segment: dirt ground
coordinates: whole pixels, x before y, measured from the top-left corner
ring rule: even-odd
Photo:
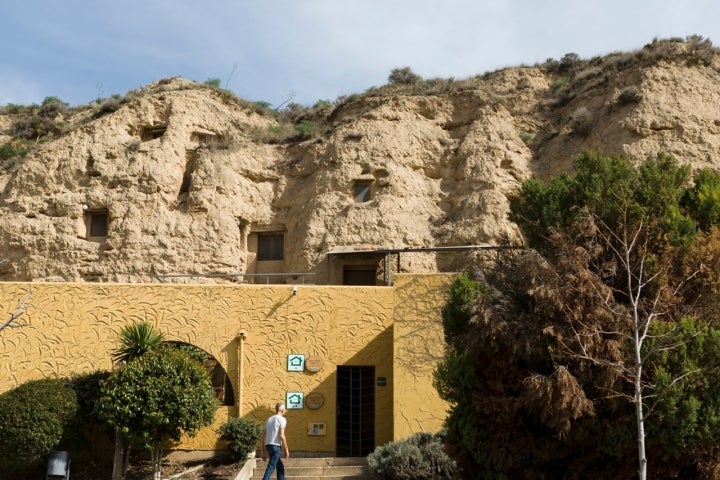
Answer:
[[[163,458],[162,473],[163,479],[173,476],[179,480],[233,480],[241,470],[242,466],[233,461],[226,455],[215,457],[210,456],[207,452],[172,452]],[[111,480],[112,472],[112,456],[111,451],[107,458],[101,457],[93,459],[85,459],[71,460],[70,467],[70,480]],[[138,455],[132,459],[126,480],[146,480],[152,478],[152,470],[149,460],[143,455]],[[16,473],[9,473],[0,472],[0,477],[4,480],[36,480],[45,478],[46,466],[31,471]]]

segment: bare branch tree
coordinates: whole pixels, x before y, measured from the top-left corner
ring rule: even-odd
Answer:
[[[22,320],[18,320],[25,310],[28,303],[32,295],[32,291],[28,291],[26,295],[20,300],[17,307],[1,325],[0,323],[0,332],[6,328],[17,328],[22,327],[28,325],[27,321]]]
[[[651,393],[655,387],[644,378],[643,371],[649,356],[660,351],[679,347],[684,342],[676,342],[649,349],[644,348],[647,341],[654,338],[651,334],[652,323],[669,314],[667,309],[679,292],[680,288],[700,272],[696,271],[673,286],[664,283],[660,280],[666,272],[655,263],[653,269],[649,268],[653,255],[648,245],[648,223],[645,218],[635,223],[626,221],[612,228],[594,214],[592,219],[597,237],[603,248],[612,255],[619,267],[620,283],[613,286],[592,284],[598,303],[614,321],[610,328],[604,325],[592,326],[582,321],[577,321],[569,326],[573,336],[572,341],[560,340],[563,346],[570,357],[615,370],[619,376],[632,385],[632,395],[613,389],[605,389],[614,397],[624,397],[634,404],[637,436],[639,479],[647,479],[646,433],[645,428],[647,417],[654,408],[646,406],[647,400],[655,396]],[[631,364],[621,360],[604,358],[590,348],[593,338],[612,336],[629,340],[632,350]],[[687,372],[672,379],[670,385],[674,385],[695,372]],[[618,302],[614,294],[619,294],[626,302]]]

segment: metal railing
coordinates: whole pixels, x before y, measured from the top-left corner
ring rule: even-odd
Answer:
[[[155,275],[155,278],[162,283],[165,283],[165,279],[180,278],[219,278],[228,277],[233,278],[242,277],[243,279],[248,278],[265,278],[265,284],[270,284],[270,278],[277,277],[291,278],[293,280],[301,280],[300,284],[305,284],[305,278],[309,276],[315,275],[315,273],[284,272],[280,273],[219,273],[197,274],[161,274]]]

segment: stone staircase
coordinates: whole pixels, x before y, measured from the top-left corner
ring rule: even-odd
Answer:
[[[372,480],[373,478],[369,471],[365,457],[338,457],[316,458],[296,458],[291,458],[282,460],[285,466],[285,475],[287,480]],[[261,480],[263,476],[267,462],[257,458],[256,466],[250,480]],[[272,479],[276,479],[276,472],[273,472]]]

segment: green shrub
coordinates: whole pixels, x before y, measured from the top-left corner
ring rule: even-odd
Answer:
[[[368,457],[368,465],[373,475],[380,480],[443,480],[456,478],[457,468],[455,462],[444,451],[442,443],[442,434],[435,435],[425,432],[419,432],[404,440],[395,441],[376,448]]]
[[[258,443],[262,429],[262,425],[259,421],[248,418],[231,418],[220,427],[220,438],[225,441],[233,459],[240,462],[244,462],[250,453],[254,451]]]
[[[536,144],[535,137],[534,133],[530,133],[525,131],[519,131],[518,134],[523,143],[529,147],[530,147]]]
[[[6,160],[11,158],[20,157],[24,157],[28,152],[28,150],[20,147],[15,146],[13,143],[9,143],[0,145],[0,160]]]
[[[590,133],[594,125],[594,115],[585,107],[580,107],[573,111],[570,117],[570,124],[572,129],[572,133],[582,137],[587,137]]]
[[[388,82],[391,84],[410,85],[418,83],[422,80],[422,77],[416,74],[412,71],[410,67],[404,67],[402,68],[396,68],[392,70],[388,78]]]
[[[302,140],[310,138],[314,136],[318,130],[318,126],[317,123],[307,120],[301,120],[294,128],[298,135],[298,139],[302,139]]]
[[[16,120],[13,124],[13,133],[15,137],[28,140],[38,140],[48,136],[57,135],[62,133],[64,124],[46,116],[33,114],[28,116],[24,116]]]
[[[551,90],[555,93],[562,89],[569,81],[569,77],[562,77],[552,82],[550,86]]]
[[[0,108],[0,112],[4,114],[17,114],[22,112],[27,109],[27,107],[23,105],[11,103],[7,103],[1,110]]]
[[[124,98],[117,94],[114,94],[109,98],[98,101],[99,107],[99,115],[110,113],[117,111],[126,101]]]
[[[64,435],[76,427],[74,423],[78,409],[77,397],[67,380],[61,379],[45,379],[30,381],[0,395],[0,471],[10,471],[28,468],[38,465],[43,461],[47,454],[60,445]]]
[[[111,372],[107,371],[98,371],[81,375],[77,375],[70,378],[70,384],[76,394],[79,411],[79,416],[84,424],[88,426],[94,425],[100,427],[101,422],[96,413],[97,406],[100,396],[100,384],[108,378]]]

